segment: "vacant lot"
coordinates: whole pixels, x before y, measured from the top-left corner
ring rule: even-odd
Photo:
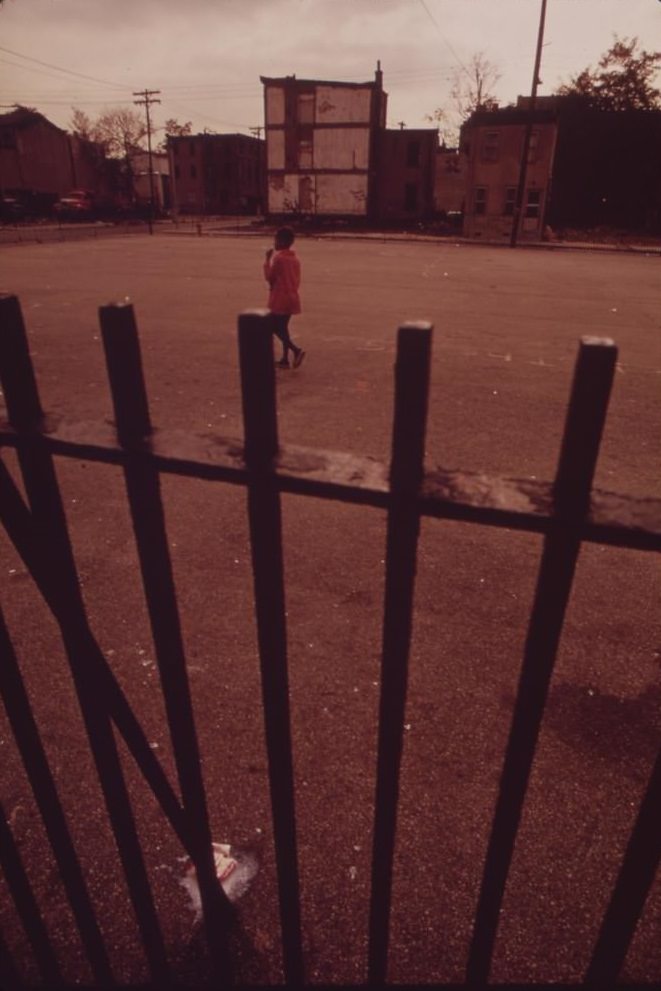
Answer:
[[[428,318],[435,326],[427,464],[549,479],[554,473],[578,338],[584,334],[615,338],[620,359],[597,475],[598,487],[638,496],[657,495],[661,430],[658,256],[424,244],[305,239],[297,244],[304,271],[303,312],[291,330],[309,354],[301,370],[279,376],[280,437],[287,442],[388,458],[395,331],[403,319]],[[390,976],[396,982],[461,981],[541,546],[537,536],[428,520],[422,525],[398,837]],[[576,981],[582,976],[661,735],[657,562],[653,555],[587,545],[582,552],[509,884],[492,977],[500,981]],[[385,520],[380,511],[288,496],[283,500],[293,724],[307,975],[315,982],[364,980],[379,663]],[[266,239],[140,236],[2,248],[2,288],[20,295],[46,410],[73,421],[111,418],[97,317],[98,305],[129,296],[136,307],[154,424],[205,433],[242,436],[235,316],[266,301],[261,266]],[[230,486],[169,478],[162,486],[215,838],[257,849],[262,869],[240,906],[244,937],[239,966],[249,982],[280,979],[279,938],[244,493]],[[147,974],[55,624],[4,533],[0,545],[3,608],[118,975],[130,984]],[[172,782],[174,770],[121,476],[114,468],[61,461],[58,468],[86,603],[96,638]],[[9,730],[1,723],[0,778],[4,808],[69,980],[89,979],[64,896]],[[180,972],[194,978],[193,915],[181,886],[181,849],[127,759],[127,773],[169,948]],[[656,884],[623,974],[630,981],[661,980],[661,885]],[[32,980],[37,973],[5,887],[1,889],[0,923],[19,964]]]

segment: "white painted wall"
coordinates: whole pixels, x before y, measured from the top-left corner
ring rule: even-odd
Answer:
[[[331,214],[335,213],[357,215],[365,215],[367,208],[367,175],[326,175],[317,175],[316,180],[317,212],[321,214]]]
[[[314,169],[333,168],[339,169],[368,168],[369,155],[369,130],[360,128],[339,128],[315,129],[314,134]]]
[[[370,104],[371,90],[346,87],[334,87],[330,85],[317,85],[316,90],[316,122],[327,123],[362,122],[369,123],[370,117]]]
[[[367,175],[317,175],[311,174],[312,198],[318,214],[341,214],[361,216],[366,214],[367,204]],[[298,208],[299,181],[302,174],[289,174],[282,176],[270,176],[268,182],[268,210],[273,213],[286,213]]]
[[[287,213],[298,206],[298,192],[299,174],[290,175],[280,176],[269,176],[268,183],[268,208],[271,213]]]
[[[267,165],[269,170],[280,169],[284,169],[285,165],[285,143],[284,130],[278,129],[268,129],[266,133],[267,141]]]

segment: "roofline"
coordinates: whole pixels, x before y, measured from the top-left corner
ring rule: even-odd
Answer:
[[[474,111],[471,115],[462,125],[462,129],[477,125],[491,125],[496,126],[511,125],[520,126],[531,120],[535,123],[557,123],[559,114],[554,110],[535,110],[532,114],[529,110],[513,107],[506,107],[493,110],[482,110]]]
[[[249,135],[238,132],[218,132],[212,133],[198,132],[197,134],[183,135],[167,135],[167,141],[174,141],[181,140],[183,141],[195,139],[211,139],[235,137],[246,139],[252,141],[263,141],[265,140],[254,135]]]
[[[372,88],[379,85],[376,80],[372,80],[365,82],[350,82],[334,80],[306,79],[301,79],[295,76],[275,77],[266,77],[260,75],[260,81],[265,85],[271,84],[284,86],[285,85],[290,85],[313,86],[318,85],[351,88]]]

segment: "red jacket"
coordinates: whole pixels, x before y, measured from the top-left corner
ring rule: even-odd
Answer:
[[[300,263],[294,251],[290,249],[282,249],[275,252],[264,264],[264,275],[270,287],[268,306],[271,312],[278,314],[296,314],[301,312],[301,307],[299,295],[300,277]]]

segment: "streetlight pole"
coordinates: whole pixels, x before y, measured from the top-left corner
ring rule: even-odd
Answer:
[[[150,106],[153,103],[161,103],[160,99],[153,99],[161,91],[152,91],[145,89],[144,91],[134,92],[133,96],[142,96],[143,99],[134,101],[134,105],[144,105],[146,111],[148,154],[149,184],[150,194],[148,227],[150,235],[153,234],[154,202],[154,188],[152,158],[151,133]]]
[[[528,117],[526,124],[519,173],[519,178],[516,196],[511,235],[510,247],[516,247],[523,209],[529,151],[534,118],[537,90],[540,81],[539,74],[541,62],[547,0],[541,0],[541,5],[537,44],[532,84]]]

